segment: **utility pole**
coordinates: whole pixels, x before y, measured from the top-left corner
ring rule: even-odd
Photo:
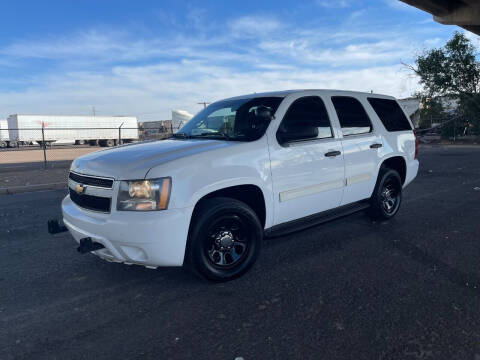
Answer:
[[[205,106],[204,107],[205,109],[207,105],[211,103],[207,102],[203,101],[204,102],[198,102],[197,104]]]

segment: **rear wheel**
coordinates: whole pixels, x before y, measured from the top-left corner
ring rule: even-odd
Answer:
[[[402,199],[402,182],[399,173],[393,169],[385,168],[381,168],[375,189],[370,200],[371,204],[370,210],[370,214],[374,219],[383,220],[387,220],[396,215],[400,207]]]
[[[0,148],[6,148],[8,146],[7,142],[3,141],[0,141]]]
[[[204,200],[197,212],[197,216],[193,219],[189,237],[189,245],[187,251],[187,262],[191,269],[208,279],[215,281],[228,281],[245,273],[255,262],[259,254],[263,237],[263,229],[255,212],[247,205],[237,200],[228,198],[214,198]]]

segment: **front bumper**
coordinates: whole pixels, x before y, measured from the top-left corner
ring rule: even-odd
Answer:
[[[82,238],[89,237],[95,242],[103,244],[106,248],[92,252],[100,257],[109,261],[143,265],[148,267],[169,266],[179,266],[183,264],[190,220],[194,208],[172,209],[162,211],[140,212],[134,212],[130,211],[120,212],[113,210],[110,214],[99,213],[82,209],[72,202],[68,194],[62,202],[63,222],[78,243]]]

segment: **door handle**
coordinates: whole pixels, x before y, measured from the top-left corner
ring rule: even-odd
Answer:
[[[335,157],[342,154],[341,153],[340,151],[331,151],[324,154],[327,157]]]
[[[370,147],[370,148],[375,149],[382,147],[382,144],[380,143],[373,143],[375,144],[371,144]]]

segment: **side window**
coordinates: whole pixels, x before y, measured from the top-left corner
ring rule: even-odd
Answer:
[[[368,98],[369,102],[380,119],[385,127],[387,131],[399,131],[412,130],[411,126],[408,120],[399,105],[395,100],[388,99],[374,98]]]
[[[330,122],[325,105],[321,98],[317,96],[307,96],[295,100],[290,106],[282,121],[277,133],[277,138],[280,144],[288,142],[327,138],[333,138],[332,128],[331,130]]]
[[[344,136],[355,135],[369,133],[372,131],[372,126],[369,118],[361,103],[356,99],[352,97],[339,96],[332,97],[332,102],[335,108],[342,130]]]

